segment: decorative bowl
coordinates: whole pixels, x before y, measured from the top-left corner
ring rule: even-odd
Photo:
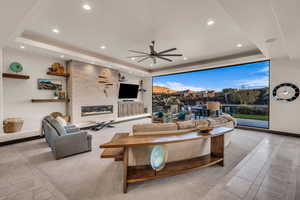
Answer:
[[[207,133],[212,130],[213,130],[213,127],[203,126],[205,127],[199,127],[199,132],[202,133]]]

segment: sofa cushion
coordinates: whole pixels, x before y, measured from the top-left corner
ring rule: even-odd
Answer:
[[[152,123],[148,124],[138,124],[133,126],[133,135],[144,135],[161,134],[169,134],[177,130],[177,126],[176,123]]]
[[[195,120],[195,123],[197,128],[201,127],[205,127],[209,126],[209,121],[207,120]]]
[[[190,121],[176,122],[177,125],[179,130],[185,129],[189,129],[196,128],[196,124],[194,120],[188,120]]]
[[[62,135],[66,135],[66,132],[63,126],[61,126],[59,122],[55,119],[50,119],[50,125],[53,126],[54,129],[56,130],[58,135],[60,136]]]

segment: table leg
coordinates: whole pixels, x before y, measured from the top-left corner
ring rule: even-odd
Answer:
[[[224,135],[219,135],[221,136],[212,137],[211,140],[211,155],[214,156],[221,158],[223,158],[223,160],[217,164],[220,164],[218,165],[224,166]]]
[[[124,151],[123,166],[123,193],[127,193],[128,184],[127,181],[128,164],[128,147],[123,147],[125,148]]]

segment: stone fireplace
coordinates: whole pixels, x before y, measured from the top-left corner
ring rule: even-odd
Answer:
[[[93,106],[81,106],[81,115],[82,117],[89,116],[97,115],[108,114],[112,114],[113,112],[113,105],[97,105]]]

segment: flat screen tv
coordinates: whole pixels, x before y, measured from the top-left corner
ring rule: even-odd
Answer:
[[[120,83],[119,95],[119,99],[134,99],[138,97],[138,93],[139,85],[133,84],[128,84]]]

